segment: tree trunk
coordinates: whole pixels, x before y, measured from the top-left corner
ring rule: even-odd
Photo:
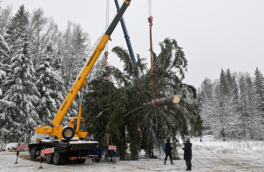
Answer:
[[[223,137],[223,141],[225,141],[225,129],[223,127],[221,132]]]
[[[123,126],[120,126],[119,131],[120,129],[120,141],[119,139],[117,145],[119,149],[118,148],[119,157],[120,155],[120,160],[124,160],[127,158],[125,158],[127,147],[125,135],[125,125],[121,125]]]
[[[171,97],[158,99],[152,102],[149,102],[145,104],[142,104],[147,106],[149,105],[153,105],[154,107],[158,107],[163,106],[176,104],[180,102],[180,97],[177,95],[175,95]]]

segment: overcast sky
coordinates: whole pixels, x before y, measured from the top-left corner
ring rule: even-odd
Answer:
[[[178,43],[184,49],[188,64],[188,70],[184,82],[199,87],[204,78],[207,77],[213,80],[219,77],[221,69],[231,69],[231,72],[249,72],[252,77],[257,66],[264,74],[264,0],[153,0],[152,11],[154,19],[153,24],[153,44],[155,53],[159,53],[159,48],[158,43],[162,41],[167,37],[176,39]],[[93,44],[105,29],[106,17],[106,0],[2,0],[1,7],[12,5],[14,14],[17,11],[20,5],[24,4],[26,9],[31,12],[35,9],[42,8],[48,17],[53,17],[54,21],[59,25],[60,30],[64,30],[69,20],[75,23],[80,24],[83,28],[90,36]],[[142,57],[146,58],[149,64],[149,27],[147,19],[148,17],[148,0],[132,0],[131,4],[124,15],[134,51]],[[112,35],[112,40],[109,44],[109,49],[117,45],[127,48],[120,23]],[[110,52],[109,57],[109,62],[117,67],[121,67],[119,60],[114,54]],[[110,20],[116,12],[114,0],[110,0]],[[120,6],[124,0],[119,0]]]

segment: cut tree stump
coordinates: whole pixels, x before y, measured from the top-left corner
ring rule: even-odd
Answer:
[[[153,105],[154,107],[158,107],[163,106],[176,104],[180,102],[180,97],[177,95],[175,95],[171,97],[158,99],[152,102],[150,102],[142,105],[148,106],[149,105]]]

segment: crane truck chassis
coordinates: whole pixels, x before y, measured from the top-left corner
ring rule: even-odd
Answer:
[[[95,141],[78,141],[62,142],[58,140],[58,141],[43,140],[38,143],[29,144],[28,147],[31,159],[35,159],[39,156],[41,156],[41,150],[49,148],[54,148],[54,152],[52,153],[46,154],[46,162],[49,164],[62,165],[70,162],[79,163],[81,163],[80,164],[85,162],[86,158],[94,155],[94,151],[95,149],[100,150],[109,150],[109,146],[101,145],[99,145],[99,142]]]
[[[84,89],[86,78],[90,72],[97,59],[103,50],[111,35],[127,8],[130,4],[131,0],[125,0],[122,6],[108,27],[105,33],[101,38],[97,46],[91,55],[81,71],[74,84],[61,106],[51,123],[53,126],[41,125],[35,128],[35,135],[38,134],[47,135],[51,136],[55,136],[54,139],[42,140],[36,140],[28,145],[30,155],[31,159],[35,159],[39,156],[41,156],[41,150],[48,148],[53,148],[54,152],[46,155],[46,159],[47,163],[54,163],[55,165],[64,164],[71,160],[77,163],[84,163],[87,156],[92,155],[95,149],[102,150],[109,150],[109,146],[101,145],[96,141],[90,141],[88,134],[85,127],[84,120],[81,116],[82,109],[82,105],[80,105],[79,110],[78,117],[72,118],[69,123],[69,126],[64,127],[60,126],[62,120],[66,114],[74,99],[81,88]]]

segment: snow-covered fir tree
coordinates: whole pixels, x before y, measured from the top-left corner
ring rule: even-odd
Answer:
[[[212,135],[213,134],[212,129],[212,118],[213,120],[212,114],[213,116],[212,109],[213,107],[211,103],[213,100],[213,84],[211,80],[207,78],[205,78],[201,85],[199,92],[199,99],[201,102],[202,109],[201,114],[201,118],[202,116],[204,130],[203,133],[206,134]]]
[[[65,90],[63,81],[60,75],[51,67],[50,63],[52,60],[52,53],[53,55],[52,47],[50,44],[47,48],[46,57],[43,57],[41,61],[39,66],[37,68],[37,72],[39,76],[38,78],[39,78],[36,82],[37,87],[39,92],[40,92],[41,96],[40,98],[41,100],[40,106],[38,106],[38,112],[40,119],[45,119],[44,124],[46,122],[48,124],[52,121],[61,105],[63,101],[65,96],[64,94]]]
[[[9,50],[9,48],[2,35],[0,35],[0,100],[2,100],[3,96],[3,84],[5,81],[6,76],[6,72],[5,72],[8,65],[3,63],[4,59],[10,57],[8,56]],[[5,144],[7,140],[8,130],[9,127],[6,125],[7,121],[7,119],[4,113],[4,109],[2,108],[0,108],[0,139],[3,139],[5,142]]]
[[[38,66],[41,58],[46,56],[46,51],[48,44],[49,46],[52,41],[52,48],[54,52],[54,53],[59,51],[54,49],[56,49],[56,45],[59,40],[58,37],[62,36],[58,30],[58,28],[57,24],[55,24],[53,20],[44,16],[44,12],[42,9],[38,9],[33,11],[33,12],[30,16],[29,24],[29,28],[30,38],[33,45],[32,53],[33,61],[34,66]]]
[[[10,49],[10,59],[8,60],[10,68],[7,74],[6,79],[3,84],[4,89],[3,98],[1,101],[3,109],[2,118],[5,118],[7,122],[6,124],[10,139],[12,138],[17,140],[21,138],[22,140],[27,139],[25,133],[32,129],[39,124],[39,117],[36,111],[35,107],[39,100],[40,95],[35,85],[34,78],[34,74],[35,72],[32,64],[31,49],[31,45],[29,41],[28,30],[28,18],[27,14],[24,9],[24,6],[21,6],[16,14],[12,19],[7,31],[8,34],[7,37]]]
[[[262,122],[262,125],[264,125],[264,79],[263,75],[259,69],[257,67],[255,71],[254,75],[255,73],[254,82],[254,89],[256,97],[257,104],[257,108],[259,112],[258,111],[259,115],[259,120],[263,121]],[[262,131],[264,131],[264,127],[262,127]]]
[[[0,13],[0,35],[5,35],[3,34],[7,32],[6,31],[10,22],[10,21],[12,17],[12,6],[8,5],[7,7],[3,8],[1,8]]]
[[[217,79],[212,85],[208,84],[207,80],[204,81],[202,86],[200,95],[201,97],[202,110],[201,112],[204,123],[206,128],[209,129],[208,133],[212,133],[217,136],[221,135],[221,136],[225,142],[226,137],[234,137],[235,131],[235,123],[236,125],[238,116],[236,115],[237,109],[238,96],[237,93],[237,87],[235,79],[232,76],[229,70],[225,73],[224,70],[221,70],[219,82]],[[210,96],[209,92],[212,92],[212,99]]]
[[[84,32],[80,25],[75,24],[69,21],[65,31],[62,36],[61,44],[59,48],[61,59],[62,64],[61,65],[61,73],[64,81],[64,85],[66,90],[66,94],[70,90],[73,84],[76,80],[78,75],[86,62],[89,48],[90,44],[90,40],[88,34]],[[68,111],[67,116],[77,116],[78,106],[79,98],[79,94],[78,94],[72,104]]]
[[[73,84],[86,61],[89,48],[90,44],[89,43],[89,39],[88,34],[84,33],[80,25],[72,24],[74,23],[69,22],[63,35],[63,46],[61,51],[62,55],[62,73],[65,81],[66,89],[70,89]]]
[[[232,73],[228,69],[225,73],[222,69],[220,76],[220,79],[212,82],[206,78],[203,82],[199,90],[199,97],[201,101],[202,109],[201,113],[203,121],[203,124],[205,128],[204,132],[208,134],[212,134],[213,133],[216,137],[220,132],[223,138],[223,125],[225,129],[225,137],[231,139],[240,139],[246,140],[250,139],[254,140],[262,138],[261,132],[263,128],[263,120],[261,116],[261,109],[259,109],[259,96],[256,91],[256,84],[255,86],[256,77],[253,79],[249,74],[239,73]],[[208,94],[212,91],[212,99],[208,99]],[[221,83],[225,83],[227,87],[224,86],[220,87]],[[258,77],[262,75],[257,70]],[[263,87],[259,87],[260,89]],[[224,94],[228,92],[228,94]]]
[[[256,68],[255,73],[254,83],[255,91],[258,101],[258,108],[263,115],[264,113],[263,113],[264,111],[264,80],[263,76],[261,72],[258,68]]]

